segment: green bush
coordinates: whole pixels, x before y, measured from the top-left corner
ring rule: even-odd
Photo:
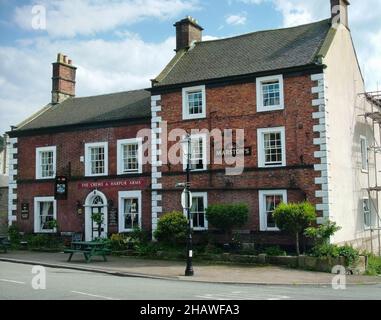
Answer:
[[[140,244],[147,243],[149,238],[149,236],[146,232],[139,229],[134,229],[133,231],[129,233],[117,234],[113,234],[110,239],[110,245],[112,250],[115,251],[119,251],[130,250],[135,249],[136,246]]]
[[[175,245],[180,243],[184,243],[186,239],[188,223],[186,218],[183,213],[179,212],[172,212],[164,215],[159,219],[157,229],[155,232],[155,237],[161,242],[169,244],[173,244]]]
[[[230,242],[232,238],[232,232],[233,228],[237,228],[241,227],[247,223],[249,214],[249,210],[247,204],[218,204],[216,205],[211,205],[207,208],[206,212],[206,216],[209,223],[216,228],[225,232],[228,241]]]
[[[339,256],[345,257],[347,262],[349,266],[353,265],[358,262],[360,254],[359,255],[359,251],[350,246],[346,245],[338,248],[338,252]]]
[[[313,248],[312,253],[315,257],[331,257],[335,258],[339,257],[343,257],[345,258],[348,265],[352,265],[356,263],[359,259],[360,254],[359,251],[350,246],[347,245],[339,247],[339,246],[332,244],[324,243],[324,244],[316,246]]]
[[[330,238],[338,231],[341,229],[335,222],[327,221],[322,225],[318,227],[313,227],[307,228],[305,232],[305,236],[314,240],[315,245],[317,246],[329,243]]]
[[[304,233],[305,229],[316,219],[316,214],[315,207],[311,204],[307,202],[301,203],[290,203],[288,204],[282,203],[274,210],[273,215],[277,226],[283,231],[295,236],[296,246],[296,251],[297,255],[300,255],[299,242],[299,238],[300,234]]]
[[[273,246],[265,248],[264,253],[269,256],[286,256],[286,252],[283,250],[278,246]]]
[[[14,225],[8,227],[8,233],[9,239],[11,243],[12,246],[17,246],[20,244],[21,238],[21,236],[18,227]]]
[[[36,234],[34,235],[29,235],[27,238],[28,247],[32,249],[44,249],[42,248],[51,249],[56,249],[60,248],[62,244],[60,242],[58,238],[52,235],[44,234]]]
[[[381,257],[377,257],[373,255],[369,255],[368,258],[368,267],[365,274],[374,276],[378,275],[381,275]]]
[[[324,244],[317,246],[315,246],[312,250],[312,255],[316,257],[338,257],[339,255],[339,249],[337,245],[333,245],[328,243],[324,243]]]

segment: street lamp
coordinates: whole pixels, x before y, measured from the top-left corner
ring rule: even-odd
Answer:
[[[185,276],[193,276],[194,274],[192,261],[193,253],[193,241],[192,237],[193,229],[193,216],[191,210],[191,204],[192,200],[190,190],[190,172],[191,142],[191,137],[188,133],[181,143],[185,145],[187,151],[186,154],[186,159],[187,163],[186,170],[186,184],[177,184],[177,186],[184,187],[182,198],[182,204],[187,213],[188,223],[187,251],[187,263],[185,272]]]

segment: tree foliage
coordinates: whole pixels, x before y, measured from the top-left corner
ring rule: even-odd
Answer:
[[[247,223],[249,214],[249,210],[247,204],[217,204],[215,205],[211,205],[207,208],[206,213],[207,219],[210,224],[216,228],[221,230],[225,232],[227,236],[231,235],[233,228],[241,227]]]
[[[307,202],[300,203],[282,203],[274,210],[273,215],[275,222],[279,229],[288,233],[295,236],[296,244],[296,251],[298,255],[300,254],[299,245],[299,235],[304,232],[307,227],[314,221],[316,220],[316,212],[315,207],[311,204]]]
[[[154,234],[157,239],[161,242],[168,244],[177,244],[185,242],[187,233],[188,222],[186,218],[182,212],[178,212],[174,211],[175,212],[168,213],[164,215],[159,219],[157,229]]]

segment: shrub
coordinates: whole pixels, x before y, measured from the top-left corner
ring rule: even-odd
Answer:
[[[20,244],[21,238],[21,236],[18,227],[14,225],[8,227],[8,233],[9,239],[11,243],[12,246],[16,246]]]
[[[61,245],[60,241],[57,238],[50,234],[34,234],[36,235],[31,235],[27,237],[28,247],[34,249],[40,249],[44,248],[53,249],[58,249]]]
[[[338,257],[339,255],[339,249],[337,245],[333,245],[328,243],[324,243],[324,244],[317,246],[315,246],[312,250],[312,255],[316,257]]]
[[[129,233],[117,234],[113,234],[110,239],[110,245],[112,250],[117,251],[121,251],[131,249],[135,249],[135,247],[139,244],[145,243],[148,242],[148,237],[149,237],[147,233],[139,229],[134,229],[133,231]]]
[[[213,226],[225,232],[226,237],[230,242],[231,238],[233,228],[241,227],[247,223],[249,212],[248,206],[245,204],[218,204],[216,205],[211,205],[207,208],[206,213],[207,218],[209,223]]]
[[[300,255],[299,242],[299,235],[304,232],[307,227],[316,219],[316,214],[315,207],[311,204],[307,202],[301,203],[290,203],[288,204],[282,203],[274,210],[273,214],[276,224],[281,230],[291,234],[295,236],[296,246],[296,251],[297,255]]]
[[[186,239],[188,224],[187,220],[183,213],[179,212],[171,212],[173,213],[168,213],[164,215],[159,219],[157,229],[155,232],[155,237],[161,242],[169,244],[173,244],[175,245],[180,243],[184,243]]]
[[[368,258],[368,267],[365,274],[374,276],[378,275],[381,275],[381,257],[377,257],[373,255],[369,255]]]
[[[272,247],[267,247],[264,251],[265,254],[269,256],[286,256],[286,252],[283,250],[278,246],[270,246]]]
[[[322,225],[318,227],[313,227],[307,228],[305,232],[305,236],[314,240],[315,245],[317,246],[329,243],[330,238],[338,231],[341,229],[335,222],[327,221]]]
[[[358,260],[360,255],[359,251],[350,246],[346,245],[340,247],[336,245],[327,243],[323,243],[325,244],[319,245],[314,247],[312,252],[314,256],[319,257],[331,257],[335,258],[339,257],[343,257],[345,258],[348,265],[354,265]]]
[[[360,257],[359,251],[350,246],[346,245],[338,248],[338,252],[339,256],[345,257],[347,262],[350,266],[355,264],[359,259],[359,255]]]

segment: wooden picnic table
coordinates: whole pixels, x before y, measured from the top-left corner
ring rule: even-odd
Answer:
[[[107,261],[106,255],[111,253],[111,249],[107,248],[107,244],[101,242],[93,241],[91,242],[80,241],[76,242],[72,242],[71,247],[72,248],[64,250],[64,254],[65,253],[71,254],[70,255],[67,262],[71,262],[72,256],[77,253],[82,254],[83,254],[87,263],[90,263],[93,256],[102,256],[105,262],[106,261]]]

